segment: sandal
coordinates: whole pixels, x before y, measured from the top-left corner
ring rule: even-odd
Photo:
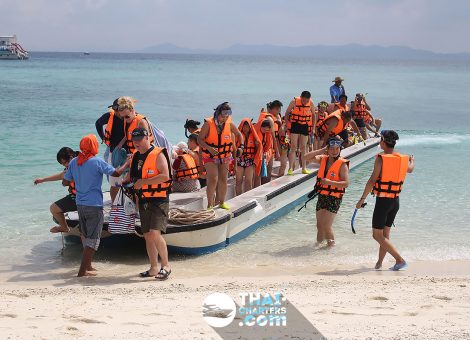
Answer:
[[[167,280],[169,276],[171,273],[171,269],[169,270],[167,270],[164,268],[162,266],[160,270],[155,277],[157,280],[162,281]]]
[[[139,273],[139,276],[142,278],[152,277],[154,275],[150,274],[149,270],[147,270],[147,271]]]

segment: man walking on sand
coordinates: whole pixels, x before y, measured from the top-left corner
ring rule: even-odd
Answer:
[[[361,208],[368,194],[372,191],[376,198],[376,202],[373,214],[372,224],[373,232],[373,238],[380,244],[378,260],[374,269],[380,269],[384,258],[388,251],[395,259],[397,263],[389,269],[396,271],[406,268],[407,264],[390,241],[390,231],[396,215],[399,209],[399,196],[407,173],[413,172],[414,168],[414,156],[402,155],[394,151],[395,144],[399,138],[397,133],[392,130],[382,130],[381,137],[380,147],[385,151],[377,156],[372,174],[366,185],[362,196],[356,205],[357,209]]]
[[[115,177],[119,177],[127,167],[129,163],[128,161],[117,170],[100,158],[95,157],[98,153],[98,142],[95,135],[91,134],[84,136],[80,142],[80,151],[77,157],[73,158],[70,162],[64,176],[62,183],[66,187],[73,181],[75,182],[77,211],[78,211],[83,247],[82,261],[77,277],[97,275],[90,272],[95,271],[92,265],[92,260],[95,252],[99,246],[104,217],[103,216],[103,205],[102,182],[104,174]]]
[[[137,151],[133,154],[129,173],[123,183],[133,182],[133,188],[138,200],[139,213],[141,224],[141,228],[145,238],[146,248],[150,263],[150,269],[139,274],[143,278],[155,276],[156,279],[162,281],[168,279],[171,272],[168,261],[168,252],[166,242],[161,233],[166,231],[169,208],[169,195],[171,182],[170,163],[169,157],[166,149],[157,147],[151,144],[149,138],[147,129],[138,127],[132,131],[132,142]],[[161,266],[158,270],[158,255],[160,255],[161,261]]]

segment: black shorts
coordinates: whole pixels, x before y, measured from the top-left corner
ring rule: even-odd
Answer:
[[[298,134],[307,136],[309,135],[309,131],[308,124],[300,124],[296,122],[292,122],[291,124],[290,133]]]
[[[77,207],[75,199],[75,195],[70,194],[57,201],[55,203],[61,210],[61,211],[65,213],[66,212],[77,211]]]
[[[365,123],[363,118],[358,118],[354,119],[354,120],[358,128],[365,128]]]
[[[394,221],[396,215],[399,209],[399,198],[391,198],[377,197],[372,220],[372,227],[375,229],[383,229],[386,227],[391,227]]]
[[[343,141],[347,143],[349,141],[349,137],[348,130],[345,129],[341,131],[338,135]]]

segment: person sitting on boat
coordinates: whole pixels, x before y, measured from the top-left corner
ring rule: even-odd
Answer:
[[[374,133],[374,137],[378,137],[379,135],[378,131],[379,132],[382,122],[382,120],[378,118],[374,118],[374,117],[368,110],[366,117],[364,118],[364,122],[367,129],[373,133]]]
[[[168,252],[166,242],[161,233],[166,231],[167,225],[167,219],[169,211],[169,200],[171,180],[171,169],[170,160],[166,149],[157,147],[151,144],[148,132],[145,128],[135,128],[132,133],[133,144],[136,148],[136,152],[133,154],[130,167],[130,172],[122,183],[132,183],[133,190],[137,197],[141,228],[145,238],[146,248],[150,263],[150,267],[147,271],[140,273],[140,277],[154,277],[159,280],[166,280],[171,272],[168,259]],[[158,255],[161,259],[161,266],[158,270]]]
[[[124,131],[126,139],[125,146],[129,154],[134,153],[136,149],[133,143],[132,137],[132,133],[134,129],[139,128],[137,127],[146,129],[149,134],[149,138],[151,143],[153,143],[153,139],[147,118],[145,116],[135,112],[134,105],[136,101],[132,98],[127,96],[118,98],[116,109],[121,118],[124,120]]]
[[[327,109],[329,105],[326,101],[322,101],[318,104],[317,117],[317,125],[318,125],[325,119],[328,114]],[[321,148],[322,144],[322,139],[319,137],[318,132],[318,128],[314,136],[315,140],[314,141],[314,150],[318,150]]]
[[[190,119],[186,119],[185,126],[184,124],[185,131],[185,135],[188,139],[189,138],[188,131],[189,133],[190,134],[198,134],[200,131],[199,125],[202,124],[198,121],[197,121]]]
[[[293,175],[295,161],[297,149],[299,150],[299,163],[302,165],[302,174],[309,174],[310,172],[306,167],[304,156],[306,152],[306,147],[309,134],[314,133],[315,121],[314,106],[311,99],[311,95],[309,91],[303,91],[299,97],[295,97],[288,106],[285,113],[285,120],[287,124],[290,136],[289,166],[288,175]]]
[[[239,195],[252,189],[253,187],[256,164],[261,164],[262,153],[261,148],[261,141],[250,119],[248,118],[243,118],[238,128],[244,137],[245,145],[241,154],[237,157],[236,178],[236,195]],[[237,141],[238,146],[241,144]]]
[[[105,161],[112,166],[112,154],[115,149],[119,152],[126,140],[124,132],[124,123],[120,116],[116,113],[118,106],[118,98],[114,100],[112,105],[108,106],[109,110],[96,120],[95,124],[96,130],[102,141],[107,147],[104,156]],[[116,177],[108,176],[108,181],[110,185],[110,195],[113,202],[119,190],[119,186],[122,180],[121,176],[117,178]]]
[[[181,142],[176,145],[176,151],[177,157],[172,164],[174,177],[173,175],[172,190],[174,192],[193,192],[199,190],[201,187],[198,178],[199,178],[198,165],[197,159],[193,156],[186,143]]]
[[[351,111],[336,110],[330,114],[323,120],[318,123],[316,132],[318,137],[321,141],[320,147],[323,147],[325,145],[329,138],[333,137],[338,136],[343,140],[343,147],[349,146],[348,130],[347,132],[346,127],[349,123],[358,135],[360,135],[360,132],[352,119]]]
[[[414,169],[414,160],[413,156],[403,155],[393,151],[399,136],[394,130],[385,130],[381,132],[380,148],[384,151],[376,157],[373,171],[365,187],[362,195],[356,206],[357,210],[361,208],[370,191],[376,198],[376,202],[373,214],[372,222],[373,238],[380,244],[378,259],[374,269],[380,269],[385,256],[387,252],[394,257],[396,264],[389,269],[396,271],[407,267],[407,263],[399,253],[390,241],[390,234],[393,223],[399,208],[399,198],[407,173],[412,173]]]
[[[62,181],[63,186],[70,186],[74,181],[76,190],[76,202],[80,225],[80,229],[82,236],[83,251],[81,265],[77,276],[94,276],[90,271],[94,271],[92,264],[92,260],[95,252],[99,247],[104,218],[103,213],[103,200],[102,185],[103,175],[109,175],[115,177],[119,177],[129,165],[128,159],[120,168],[116,169],[100,158],[96,157],[98,153],[98,142],[95,135],[91,134],[83,137],[80,142],[80,153],[70,161]]]
[[[345,80],[339,76],[337,76],[333,81],[334,83],[330,88],[331,103],[334,103],[339,102],[339,98],[341,95],[346,94],[345,91],[344,87],[341,83]]]
[[[225,209],[230,209],[225,200],[227,189],[228,168],[232,158],[232,146],[234,142],[232,139],[232,133],[240,141],[239,152],[244,148],[244,140],[242,135],[238,129],[233,123],[231,118],[232,112],[228,102],[224,102],[215,108],[213,117],[206,118],[198,136],[198,143],[202,148],[203,160],[203,164],[207,172],[207,189],[208,209],[213,208],[217,202],[220,208]]]
[[[326,149],[326,154],[321,155],[325,150],[323,149],[311,152],[306,155],[306,159],[310,160],[320,165],[317,176],[317,181],[314,189],[318,192],[318,199],[316,209],[317,231],[317,246],[322,244],[326,240],[328,248],[335,245],[334,235],[332,226],[337,213],[340,207],[345,190],[349,184],[349,161],[340,157],[341,146],[342,142],[339,138],[329,138],[327,144]]]
[[[371,108],[367,102],[365,97],[362,93],[357,93],[352,107],[352,111],[354,112],[354,120],[361,133],[362,138],[365,140],[369,138],[366,128],[365,121],[366,117],[370,114]]]
[[[339,102],[332,103],[328,105],[327,109],[327,113],[329,114],[337,110],[344,111],[350,111],[350,106],[347,105],[347,101],[348,97],[344,94],[339,96]]]
[[[197,141],[198,137],[197,134],[192,134],[188,135],[188,140],[187,144],[191,154],[195,160],[197,164],[198,168],[199,178],[200,187],[202,188],[206,186],[206,173],[202,160],[202,153],[200,149]]]
[[[50,229],[50,233],[69,232],[70,230],[65,218],[64,213],[78,210],[77,209],[75,198],[76,194],[75,184],[72,180],[68,187],[69,194],[61,199],[51,204],[50,211],[53,217],[60,226],[55,226]],[[37,178],[33,181],[35,185],[46,182],[53,181],[62,181],[65,173],[71,160],[79,154],[75,151],[68,147],[62,147],[57,154],[57,161],[66,168],[62,172],[43,178]]]

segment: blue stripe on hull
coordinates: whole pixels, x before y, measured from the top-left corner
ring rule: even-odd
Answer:
[[[169,253],[175,254],[194,255],[201,255],[211,253],[221,249],[225,248],[227,244],[226,241],[213,245],[204,247],[194,247],[196,248],[189,247],[185,247],[173,246],[169,245],[167,246]]]

